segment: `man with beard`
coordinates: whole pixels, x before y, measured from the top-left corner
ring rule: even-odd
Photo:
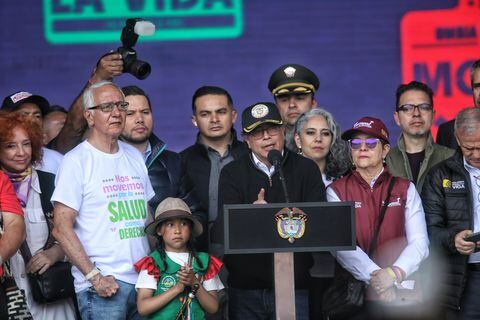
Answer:
[[[396,94],[396,110],[394,113],[394,120],[402,131],[397,143],[396,147],[391,149],[387,156],[386,160],[389,170],[392,175],[409,179],[415,184],[418,191],[420,192],[422,188],[424,180],[429,169],[436,164],[450,157],[454,154],[454,150],[448,148],[434,143],[430,131],[431,126],[434,118],[433,99],[433,91],[425,84],[417,81],[413,81],[407,84],[403,84],[398,87]]]
[[[441,145],[449,147],[453,149],[458,149],[458,144],[454,134],[454,125],[455,119],[453,119],[440,125],[437,133],[437,137],[436,142]],[[472,92],[472,96],[474,101],[474,107],[480,107],[480,58],[472,64],[470,71],[470,76]]]
[[[314,96],[319,87],[319,80],[315,73],[309,69],[301,65],[295,64],[287,64],[279,67],[273,72],[269,80],[268,87],[273,95],[283,121],[285,124],[285,142],[287,147],[293,151],[298,151],[293,138],[294,134],[294,126],[299,116],[317,106],[317,102]]]
[[[202,223],[206,223],[206,218],[204,213],[200,211],[199,206],[192,193],[192,187],[188,185],[182,174],[180,155],[176,153],[166,149],[166,144],[152,133],[153,127],[153,117],[151,107],[150,99],[142,89],[136,86],[128,86],[121,89],[125,96],[125,101],[129,103],[126,113],[125,127],[121,135],[121,139],[141,152],[145,161],[152,186],[155,192],[155,196],[149,201],[150,206],[155,210],[159,203],[168,197],[177,197],[181,198],[189,205],[192,212]]]

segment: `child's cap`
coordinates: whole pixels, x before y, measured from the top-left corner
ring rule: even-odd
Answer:
[[[161,202],[156,209],[155,214],[155,220],[145,227],[145,233],[150,235],[157,236],[156,230],[158,225],[166,220],[171,219],[187,219],[191,221],[193,225],[192,233],[194,237],[201,235],[203,231],[202,225],[192,213],[186,203],[182,200],[178,198],[168,197]]]

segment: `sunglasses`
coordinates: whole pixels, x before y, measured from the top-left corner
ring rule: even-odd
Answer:
[[[374,149],[380,141],[380,139],[376,138],[359,139],[355,138],[357,139],[352,139],[348,140],[350,146],[352,150],[357,150],[361,148],[363,141],[368,149]]]
[[[397,108],[397,111],[401,111],[407,114],[412,114],[416,107],[421,112],[429,112],[433,110],[433,108],[431,104],[427,103],[423,103],[421,104],[416,105],[414,104],[405,104]]]

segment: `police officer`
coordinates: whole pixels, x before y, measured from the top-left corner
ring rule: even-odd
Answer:
[[[281,116],[286,128],[285,135],[286,144],[289,149],[296,151],[296,146],[293,139],[294,129],[295,123],[300,115],[309,110],[317,106],[317,102],[314,95],[319,87],[319,80],[315,73],[309,69],[301,65],[295,64],[287,64],[281,66],[274,71],[271,76],[268,85],[269,89],[273,95]]]

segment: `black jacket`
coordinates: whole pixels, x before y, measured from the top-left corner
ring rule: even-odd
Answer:
[[[450,148],[454,150],[458,148],[458,144],[455,137],[454,132],[454,127],[455,119],[454,119],[440,125],[438,129],[436,140],[436,143]]]
[[[166,149],[166,144],[154,135],[152,134],[149,140],[152,150],[146,161],[149,176],[155,195],[149,202],[149,204],[154,212],[160,202],[169,197],[177,197],[182,199],[188,204],[193,215],[200,219],[201,223],[205,226],[207,221],[206,213],[202,209],[200,203],[194,195],[193,185],[189,184],[183,173],[181,163],[181,158],[179,154],[175,152]],[[205,248],[200,243],[197,249],[201,250]]]
[[[204,209],[208,211],[209,205],[209,185],[211,165],[205,145],[199,143],[197,137],[197,142],[193,145],[180,152],[182,160],[182,166],[188,180],[195,188],[195,195],[200,201]],[[245,143],[238,140],[236,136],[236,132],[232,129],[232,137],[231,152],[234,159],[236,159],[248,153],[248,149]]]
[[[206,147],[200,143],[197,137],[197,142],[193,145],[187,148],[180,153],[182,161],[182,169],[185,174],[186,183],[193,186],[193,191],[195,198],[199,200],[203,211],[208,213],[209,207],[209,188],[211,164]],[[231,152],[234,159],[237,159],[243,155],[249,153],[245,143],[238,140],[236,136],[236,132],[232,128],[232,137]],[[205,232],[196,240],[205,245],[208,241],[208,234]],[[206,214],[206,219],[208,219],[208,214]]]
[[[445,274],[438,275],[438,280],[444,282],[440,284],[443,289],[441,303],[448,307],[458,310],[467,278],[467,268],[468,256],[462,255],[455,249],[454,238],[457,233],[466,229],[473,229],[473,212],[470,176],[464,167],[462,153],[457,151],[454,156],[436,165],[429,171],[422,190],[421,196],[425,213],[430,243],[433,250],[439,252],[446,262]]]
[[[274,172],[271,179],[263,172],[256,167],[250,153],[226,165],[221,172],[219,186],[219,208],[223,208],[223,204],[250,204],[255,201],[261,188],[265,188],[265,200],[269,203],[277,203],[286,202],[278,172]],[[311,160],[303,157],[285,149],[282,166],[289,196],[291,202],[311,202],[326,201],[325,188],[318,166]],[[228,282],[231,287],[243,289],[273,289],[273,254],[236,254],[225,256],[224,262],[229,272]],[[308,287],[308,282],[310,278],[309,271],[313,263],[311,253],[296,253],[294,257],[295,269],[295,287],[299,289]],[[223,238],[223,210],[221,210],[212,230],[213,241],[221,243]]]

